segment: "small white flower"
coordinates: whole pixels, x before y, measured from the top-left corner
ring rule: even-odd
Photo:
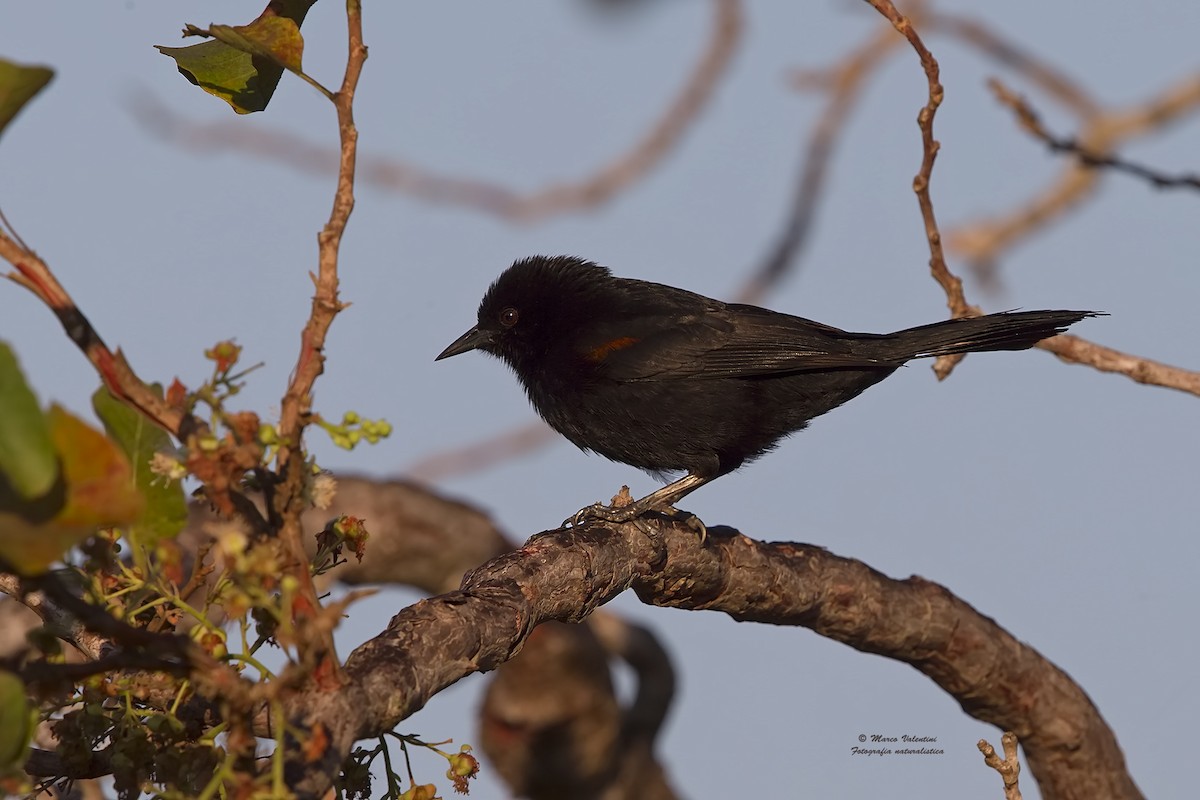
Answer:
[[[322,510],[329,509],[337,492],[337,481],[332,475],[326,472],[322,472],[314,477],[310,490],[312,503],[315,508]]]
[[[169,481],[181,480],[188,474],[185,466],[175,456],[161,452],[156,452],[149,463],[151,472],[165,478]]]

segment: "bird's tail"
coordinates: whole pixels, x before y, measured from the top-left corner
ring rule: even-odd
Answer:
[[[941,356],[977,352],[1028,349],[1042,340],[1064,332],[1071,325],[1085,318],[1100,315],[1096,312],[1060,310],[1041,310],[997,313],[978,317],[953,319],[903,330],[887,336],[891,343],[902,347],[904,359]]]

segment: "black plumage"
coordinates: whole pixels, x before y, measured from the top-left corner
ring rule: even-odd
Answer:
[[[613,276],[608,269],[577,258],[537,256],[517,261],[492,284],[479,305],[477,325],[444,350],[438,360],[477,348],[499,357],[513,368],[538,413],[556,430],[582,449],[658,474],[685,471],[687,476],[640,501],[621,518],[675,501],[704,483],[736,469],[773,448],[784,437],[879,382],[911,359],[972,352],[1025,349],[1094,313],[1083,311],[1026,311],[944,321],[887,334],[855,333],[751,305],[729,304],[669,286]]]

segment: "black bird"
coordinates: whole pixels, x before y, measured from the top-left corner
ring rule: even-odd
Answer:
[[[944,321],[887,334],[855,333],[750,305],[725,303],[667,285],[613,276],[608,269],[578,258],[536,256],[516,261],[489,288],[479,306],[477,324],[438,355],[437,360],[478,349],[499,357],[515,371],[535,409],[547,423],[578,447],[659,475],[685,471],[686,475],[623,509],[592,506],[577,514],[624,522],[654,508],[670,507],[688,493],[773,449],[780,440],[892,374],[909,359],[985,351],[1027,349],[1095,312],[1054,310],[1002,313]]]

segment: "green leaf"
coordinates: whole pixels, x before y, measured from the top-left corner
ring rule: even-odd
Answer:
[[[258,59],[218,41],[210,41],[183,48],[156,46],[163,54],[175,59],[180,73],[191,82],[209,93],[226,101],[239,115],[265,110],[284,70],[278,65]]]
[[[59,475],[59,466],[46,421],[35,396],[25,381],[14,354],[7,344],[0,342],[0,483],[7,483],[22,500],[33,500],[47,494],[54,485]]]
[[[300,72],[303,44],[299,29],[308,10],[316,0],[274,0],[255,21],[245,26],[211,25],[206,33],[214,37],[212,41],[179,48],[156,46],[160,52],[174,59],[181,74],[195,85],[224,100],[240,115],[264,110],[272,97],[284,69]],[[188,31],[199,30],[189,26]]]
[[[45,416],[53,445],[61,464],[62,491],[34,502],[23,502],[0,489],[0,558],[20,574],[39,574],[71,548],[93,534],[99,527],[131,524],[142,516],[144,502],[133,481],[133,469],[115,442],[58,406],[52,406]]]
[[[0,134],[17,114],[38,92],[50,82],[54,74],[49,68],[37,66],[22,66],[0,58]]]
[[[130,533],[141,545],[148,546],[163,538],[172,538],[180,532],[187,521],[187,506],[182,484],[178,481],[168,481],[150,471],[150,463],[156,452],[170,452],[174,449],[170,438],[166,432],[152,423],[142,414],[117,400],[103,385],[92,396],[93,408],[110,436],[118,445],[129,460],[133,471],[132,482],[146,502],[145,512],[140,520],[130,528]],[[161,386],[152,387],[161,394]]]
[[[35,720],[34,710],[27,696],[23,682],[14,673],[7,671],[0,671],[0,776],[8,775],[18,770],[24,762],[33,737]]]

